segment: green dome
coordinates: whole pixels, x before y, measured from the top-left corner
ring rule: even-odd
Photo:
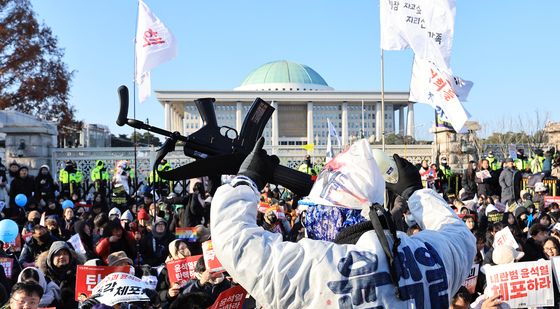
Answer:
[[[308,66],[289,61],[284,60],[266,63],[250,73],[236,90],[282,90],[286,91],[329,90],[333,90],[318,73]]]

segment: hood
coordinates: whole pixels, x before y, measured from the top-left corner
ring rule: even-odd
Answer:
[[[169,243],[168,247],[170,256],[173,260],[177,259],[181,259],[187,257],[180,254],[177,251],[176,245],[178,242],[182,242],[186,243],[186,241],[182,239],[176,239]]]
[[[308,199],[318,205],[358,210],[362,211],[362,215],[367,219],[369,216],[369,208],[371,204],[376,203],[383,204],[384,200],[385,182],[370,146],[366,139],[361,139],[355,143],[347,150],[341,153],[326,164],[310,192]]]
[[[112,215],[116,215],[119,219],[121,215],[121,211],[117,208],[115,207],[113,208],[109,211],[108,217],[109,215],[109,219]]]
[[[126,210],[120,217],[121,220],[129,220],[127,221],[132,222],[134,220],[134,216],[133,215],[130,211],[131,210]]]
[[[50,266],[49,257],[51,256],[51,252],[56,243],[63,243],[56,246],[65,246],[66,246],[71,254],[71,259],[78,265],[83,265],[86,261],[86,257],[81,254],[76,252],[69,247],[65,242],[61,241],[55,241],[51,246],[51,250],[43,252],[36,258],[35,262],[35,266],[40,269],[43,273],[47,273],[47,271]],[[59,247],[57,251],[60,250],[61,247]]]
[[[55,254],[62,250],[67,250],[70,254],[71,256],[71,250],[69,246],[66,242],[62,241],[55,241],[51,246],[48,252],[47,261],[47,266],[50,268],[54,268],[52,261]]]
[[[44,168],[48,171],[46,172],[50,172],[50,169],[48,165],[42,165],[39,170],[39,171]]]
[[[159,239],[163,238],[166,234],[167,234],[168,230],[167,231],[168,225],[164,218],[158,217],[156,217],[156,219],[153,225],[152,232],[154,238]],[[156,225],[161,223],[165,224],[166,228],[164,232],[162,233],[158,233],[156,230]]]
[[[39,285],[43,288],[43,292],[47,290],[47,284],[44,273],[39,269],[35,267],[25,267],[19,274],[17,280],[18,284],[20,282],[22,282],[22,276],[23,272],[27,269],[31,269],[36,271],[38,275],[39,279]]]
[[[104,168],[104,164],[105,165],[103,161],[101,160],[97,160],[96,163],[96,167]]]

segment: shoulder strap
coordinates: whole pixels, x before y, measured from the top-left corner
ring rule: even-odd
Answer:
[[[400,239],[397,237],[395,224],[381,204],[374,203],[370,208],[369,216],[375,231],[384,251],[388,262],[389,262],[389,268],[392,282],[395,288],[395,294],[398,299],[402,299],[399,290],[399,276],[397,272],[398,262],[399,258],[398,253],[398,247],[400,244]],[[393,239],[393,245],[391,249],[389,248],[389,244],[382,225],[379,219],[379,216],[383,216]]]

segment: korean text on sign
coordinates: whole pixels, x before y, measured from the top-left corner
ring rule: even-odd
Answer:
[[[554,301],[552,281],[552,270],[551,261],[543,261],[515,263],[502,265],[490,266],[486,271],[487,287],[485,291],[485,295],[493,295],[497,294],[501,295],[501,299],[513,308],[528,307],[552,306]]]
[[[198,260],[202,255],[198,255],[196,256],[192,256],[182,259],[178,260],[174,260],[166,263],[170,285],[172,285],[177,282],[180,283],[185,282],[191,279],[195,278],[195,270],[196,264]]]
[[[246,291],[240,286],[235,286],[226,290],[219,294],[219,295],[215,302],[209,309],[241,309],[246,297]]]

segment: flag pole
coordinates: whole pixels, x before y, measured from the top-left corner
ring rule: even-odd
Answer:
[[[437,138],[438,130],[438,116],[437,111],[438,110],[434,109],[435,122],[434,123],[434,139],[435,153],[435,157],[433,161],[433,163],[434,161],[437,165],[439,169],[439,150]]]
[[[381,58],[380,56],[381,64],[381,113],[381,117],[379,117],[381,120],[381,132],[382,146],[382,150],[385,151],[385,115],[384,94],[384,51],[381,47]]]
[[[137,60],[136,49],[136,30],[135,32],[133,49],[134,51],[134,55],[133,60],[134,58],[133,83],[133,119],[136,119],[136,74],[137,69],[136,64]],[[134,188],[133,190],[135,194],[138,185],[137,180],[138,174],[137,165],[137,143],[136,128],[134,128],[133,133],[134,157],[134,176],[133,183]],[[140,2],[138,2],[138,9],[136,21],[136,28],[138,24],[138,20],[139,8]]]

